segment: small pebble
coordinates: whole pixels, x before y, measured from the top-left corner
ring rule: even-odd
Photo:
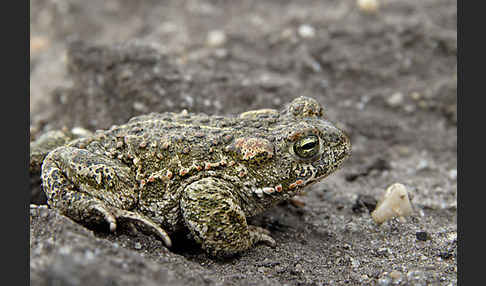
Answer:
[[[360,265],[360,264],[359,260],[352,258],[350,258],[352,267],[354,268],[358,268]]]
[[[401,105],[402,103],[403,105],[404,98],[403,94],[399,92],[397,92],[391,95],[391,96],[387,98],[387,104],[392,107],[396,107]]]
[[[90,260],[94,259],[95,255],[92,251],[88,250],[85,253],[85,258],[86,260]]]
[[[92,135],[93,133],[90,131],[84,128],[80,127],[73,127],[70,132],[79,137],[87,137]]]
[[[226,37],[227,39],[225,32],[221,30],[211,30],[213,31],[209,31],[206,41],[209,47],[217,47],[222,46],[226,41]]]
[[[374,13],[378,11],[379,5],[378,0],[357,0],[357,5],[361,11],[368,13]]]
[[[428,233],[423,231],[419,232],[416,232],[416,236],[417,240],[422,241],[427,241],[429,238]]]
[[[457,178],[457,169],[451,169],[450,171],[449,169],[448,175],[451,180],[456,180]]]
[[[133,103],[133,107],[135,111],[144,112],[146,112],[148,110],[146,105],[144,103],[136,101],[136,102]]]
[[[408,113],[412,113],[416,111],[416,107],[412,104],[409,104],[404,107],[404,111]]]
[[[136,242],[134,246],[135,249],[141,249],[142,247],[141,243],[140,242]]]
[[[429,162],[427,160],[423,159],[421,159],[417,165],[417,170],[423,170],[429,167]]]
[[[421,98],[421,94],[420,94],[417,92],[412,92],[410,95],[411,98],[415,100],[419,100]]]
[[[399,183],[395,183],[388,187],[383,197],[378,203],[376,208],[371,214],[374,221],[378,224],[380,224],[395,217],[403,218],[403,217],[411,215],[413,211],[409,198],[407,189],[404,185]]]
[[[300,36],[303,38],[313,38],[315,35],[315,30],[312,26],[305,24],[304,24],[299,27],[298,32],[299,36]]]
[[[37,54],[37,53],[45,50],[49,46],[49,42],[47,37],[41,36],[35,36],[30,38],[30,54],[31,56]]]

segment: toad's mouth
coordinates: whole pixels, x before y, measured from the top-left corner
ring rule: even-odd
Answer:
[[[327,155],[319,160],[320,164],[315,165],[311,165],[309,169],[308,167],[305,172],[302,173],[299,179],[304,181],[300,186],[301,187],[307,186],[313,184],[322,180],[340,168],[350,155],[350,145],[346,143],[345,147],[330,151]]]

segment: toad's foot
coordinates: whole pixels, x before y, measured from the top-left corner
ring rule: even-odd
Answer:
[[[189,185],[184,191],[181,202],[181,209],[185,222],[195,239],[210,255],[217,256],[231,256],[237,253],[248,250],[249,248],[257,243],[262,242],[271,246],[275,246],[275,242],[269,235],[269,231],[259,227],[248,225],[245,215],[231,191],[234,186],[230,182],[215,178],[204,178]]]
[[[157,235],[164,243],[167,247],[171,247],[172,243],[168,233],[157,224],[150,219],[138,213],[123,210],[115,209],[115,214],[118,220],[126,221],[131,225],[136,227],[136,229],[146,233],[151,233]],[[111,223],[110,226],[110,230],[115,231],[111,229]]]
[[[85,214],[90,214],[90,219],[86,219],[84,222],[92,221],[98,223],[105,222],[109,224],[109,228],[111,232],[115,232],[119,225],[125,225],[143,233],[154,234],[162,240],[167,247],[171,247],[172,243],[168,233],[157,224],[150,219],[138,213],[106,206],[103,202],[96,202],[95,200],[89,205],[85,207]]]
[[[248,226],[252,243],[253,244],[255,244],[261,242],[271,247],[275,247],[276,243],[274,239],[270,236],[270,232],[266,229],[257,226],[253,226],[251,225],[249,226]]]

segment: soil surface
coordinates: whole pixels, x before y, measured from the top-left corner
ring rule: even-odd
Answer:
[[[250,221],[270,230],[278,245],[275,249],[260,245],[234,258],[223,260],[211,259],[186,236],[175,239],[175,246],[169,250],[156,237],[123,232],[112,234],[104,229],[89,229],[48,208],[30,206],[30,285],[409,285],[457,285],[457,117],[456,113],[457,71],[457,8],[454,0],[381,0],[376,11],[367,11],[357,5],[357,1],[316,0],[288,1],[219,1],[39,0],[30,2],[30,123],[31,141],[50,129],[82,127],[92,131],[123,123],[133,116],[150,112],[179,111],[186,110],[210,114],[227,115],[259,108],[278,108],[299,95],[312,96],[324,105],[328,116],[349,134],[353,148],[352,156],[342,169],[297,198],[300,203],[279,205]],[[415,213],[404,222],[394,218],[378,227],[369,214],[388,186],[397,182],[405,184],[409,190]],[[32,203],[45,205],[37,173],[31,173]]]

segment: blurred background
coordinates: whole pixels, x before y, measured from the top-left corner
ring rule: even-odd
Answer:
[[[270,228],[279,245],[276,251],[263,247],[227,264],[214,263],[196,250],[179,250],[179,254],[161,251],[156,239],[147,236],[134,243],[128,236],[101,235],[111,243],[100,245],[92,234],[53,214],[42,218],[35,215],[31,223],[31,281],[40,285],[58,280],[76,286],[77,281],[116,281],[120,286],[135,281],[148,285],[187,283],[214,285],[393,285],[427,285],[456,285],[457,128],[457,8],[454,0],[298,0],[237,1],[183,0],[179,1],[81,0],[30,0],[30,132],[32,141],[47,130],[78,127],[94,130],[124,123],[133,116],[143,113],[186,110],[210,114],[231,115],[257,108],[279,108],[299,95],[311,96],[324,105],[327,116],[350,135],[354,153],[343,169],[302,196],[303,206],[283,205],[254,221],[260,225]],[[363,201],[370,200],[376,204],[386,187],[395,182],[406,184],[410,190],[416,215],[406,223],[392,222],[379,229],[372,221]],[[52,242],[44,229],[46,223],[61,233],[58,242]],[[120,254],[128,262],[141,262],[118,268]],[[74,240],[61,237],[76,232],[78,247],[73,246]],[[33,195],[39,193],[39,180],[31,186]],[[427,232],[426,240],[418,240],[416,233]],[[73,271],[81,266],[87,271]]]

